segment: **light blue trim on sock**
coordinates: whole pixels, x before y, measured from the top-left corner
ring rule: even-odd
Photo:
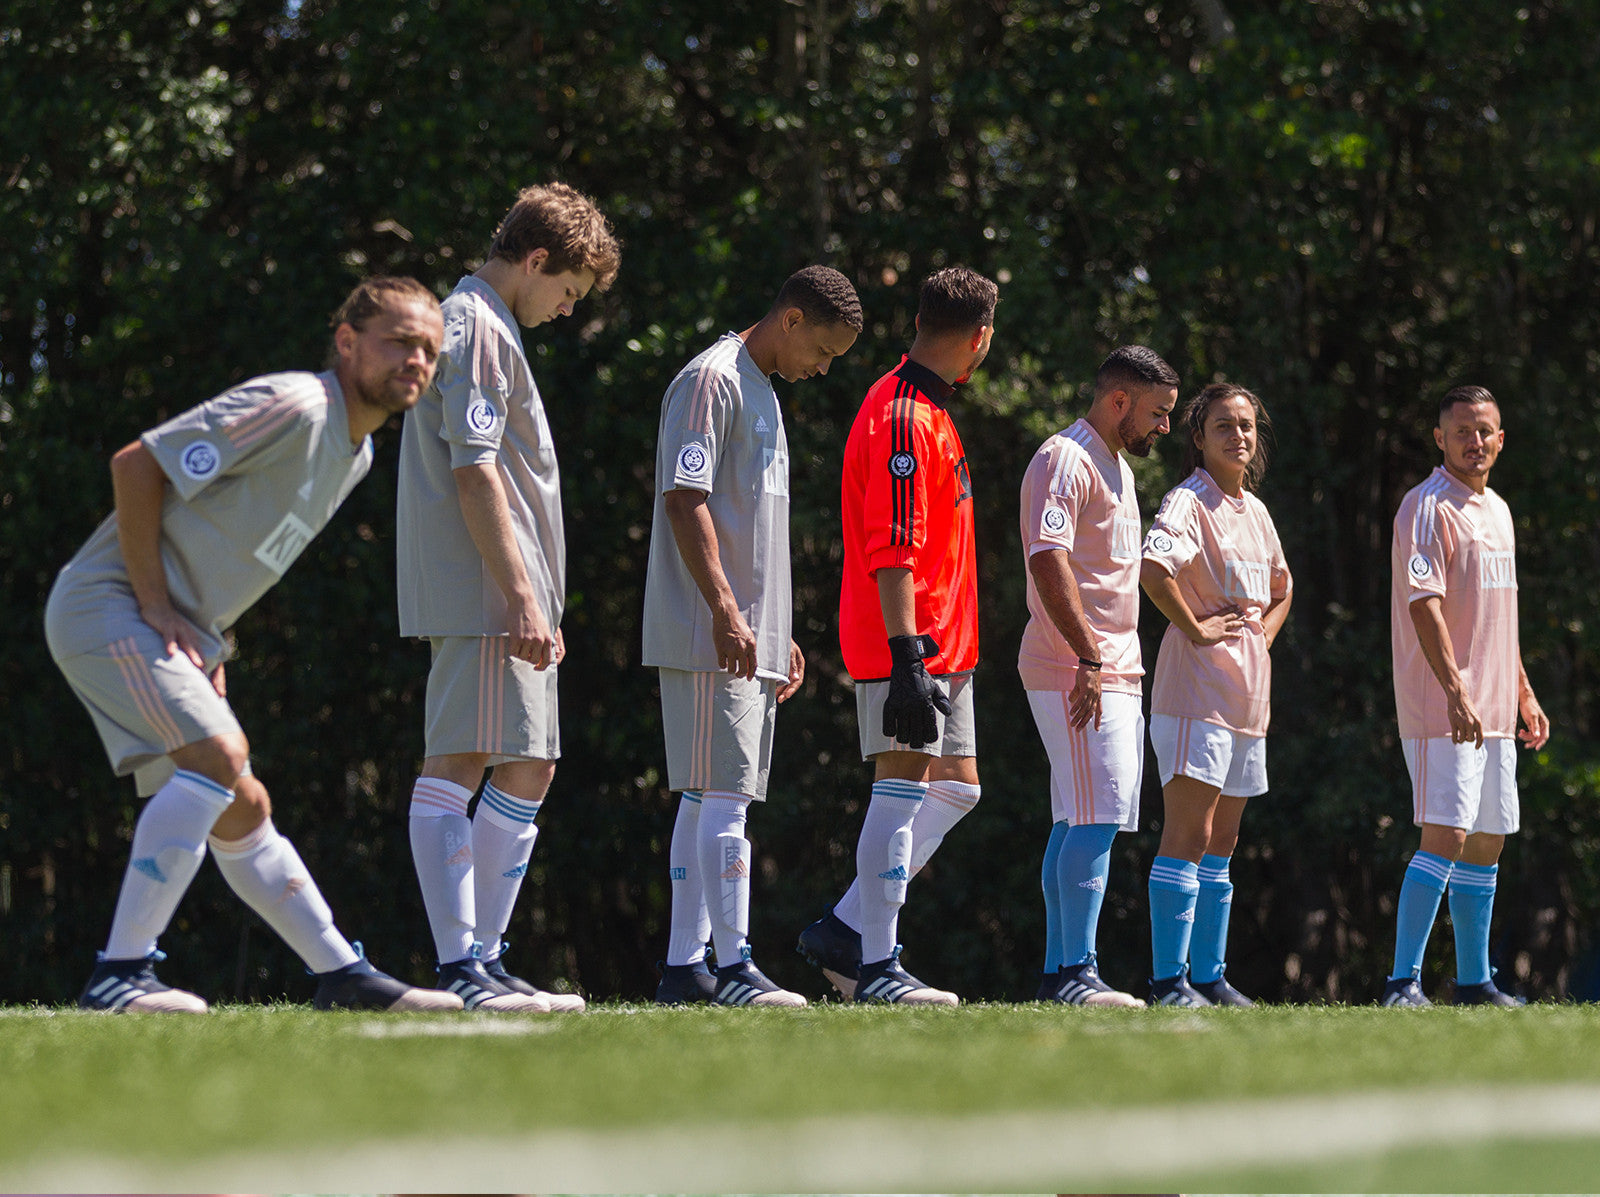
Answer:
[[[1095,956],[1097,927],[1110,870],[1111,845],[1120,827],[1116,824],[1081,824],[1071,828],[1064,839],[1058,862],[1058,881],[1062,913],[1061,930],[1062,961],[1069,967],[1092,960]]]
[[[1489,955],[1490,932],[1498,869],[1497,865],[1486,866],[1456,862],[1448,884],[1448,906],[1455,937],[1458,985],[1481,985],[1491,979],[1491,969]]]
[[[873,782],[871,789],[872,798],[885,797],[896,798],[907,801],[921,802],[925,798],[928,788],[928,783],[899,779],[886,779]]]
[[[235,791],[203,775],[192,771],[177,769],[174,774],[174,779],[181,779],[187,783],[222,798],[231,803],[235,796]]]
[[[681,794],[682,799],[696,804],[700,804],[702,800],[702,792],[693,790],[683,790]]]
[[[1413,856],[1406,870],[1397,903],[1395,958],[1390,980],[1408,977],[1419,978],[1426,944],[1436,918],[1438,908],[1452,872],[1453,862],[1437,855],[1419,850]]]
[[[1152,936],[1153,978],[1158,980],[1180,975],[1187,961],[1195,916],[1196,903],[1200,889],[1197,877],[1199,867],[1193,862],[1171,857],[1157,856],[1152,863],[1148,884],[1148,890]]]
[[[1063,965],[1061,931],[1063,920],[1060,880],[1058,871],[1060,854],[1070,828],[1069,824],[1063,821],[1053,824],[1046,846],[1041,871],[1041,885],[1045,908],[1045,951],[1043,969],[1044,974],[1053,974]]]
[[[1222,975],[1225,965],[1229,925],[1234,888],[1231,882],[1229,858],[1206,853],[1201,859],[1197,874],[1199,889],[1189,953],[1191,979],[1196,982],[1207,983],[1218,980]]]
[[[542,806],[542,801],[534,802],[520,799],[499,790],[491,784],[485,784],[480,799],[480,803],[496,814],[511,822],[529,825],[533,824]]]

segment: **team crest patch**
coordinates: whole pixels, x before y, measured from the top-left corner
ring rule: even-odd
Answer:
[[[918,468],[918,464],[914,454],[908,451],[901,451],[891,455],[888,460],[888,467],[891,474],[897,478],[906,479],[914,475]]]
[[[1150,547],[1155,552],[1164,554],[1172,551],[1174,543],[1169,535],[1159,532],[1152,532],[1149,538]]]
[[[201,440],[192,443],[184,449],[180,457],[180,466],[186,476],[194,481],[203,481],[213,476],[220,469],[221,459],[215,447],[208,441]]]
[[[1427,557],[1419,553],[1411,556],[1408,561],[1407,566],[1410,576],[1416,580],[1425,580],[1432,576],[1432,566]]]
[[[1052,534],[1060,534],[1067,527],[1067,517],[1065,512],[1056,506],[1045,509],[1042,520],[1043,527],[1046,532]]]
[[[496,425],[498,418],[493,406],[484,400],[479,400],[468,407],[466,414],[466,420],[469,427],[477,433],[484,434],[491,432]]]
[[[680,478],[692,480],[703,480],[708,477],[710,470],[710,456],[705,447],[697,443],[689,443],[682,446],[677,458],[677,473]]]

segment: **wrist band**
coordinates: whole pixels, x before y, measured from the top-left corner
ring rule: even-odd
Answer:
[[[1080,657],[1078,662],[1079,668],[1085,668],[1091,671],[1100,671],[1102,668],[1102,662],[1098,660],[1091,660]]]

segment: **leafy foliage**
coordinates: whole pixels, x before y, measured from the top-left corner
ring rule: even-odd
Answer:
[[[30,969],[0,977],[0,998],[70,995],[103,934],[136,809],[44,653],[38,619],[54,571],[110,505],[105,459],[140,430],[250,374],[321,362],[327,313],[364,272],[414,273],[443,294],[478,258],[519,185],[558,176],[597,196],[626,242],[619,284],[528,342],[563,457],[572,567],[563,759],[513,937],[530,972],[602,993],[647,994],[664,934],[672,798],[664,791],[654,679],[636,664],[657,403],[675,370],[723,329],[751,324],[792,268],[823,259],[858,280],[868,329],[831,374],[786,392],[793,457],[798,630],[810,676],[779,722],[775,794],[757,816],[756,944],[775,979],[811,986],[786,943],[847,881],[867,783],[834,634],[839,457],[858,397],[904,350],[921,276],[958,260],[1002,281],[996,349],[958,412],[977,486],[985,662],[978,679],[985,797],[917,883],[903,923],[917,968],[974,996],[1030,994],[1042,923],[1034,887],[1047,821],[1047,770],[1012,666],[1024,616],[1014,490],[1038,440],[1076,415],[1096,362],[1118,342],[1153,344],[1196,386],[1226,376],[1263,395],[1278,431],[1266,492],[1298,581],[1295,609],[1278,650],[1271,796],[1253,805],[1237,864],[1233,977],[1251,991],[1296,998],[1363,999],[1388,961],[1393,894],[1412,841],[1386,665],[1388,522],[1401,494],[1432,465],[1431,402],[1454,381],[1481,381],[1501,396],[1511,436],[1494,481],[1519,517],[1525,658],[1558,737],[1522,770],[1528,831],[1508,851],[1496,957],[1531,993],[1593,993],[1595,731],[1597,422],[1596,197],[1594,2],[1055,3],[1038,0],[796,0],[781,4],[616,0],[535,9],[493,0],[363,6],[257,0],[81,0],[15,5],[0,20],[0,513],[0,608],[14,632],[0,661],[0,942]],[[233,691],[263,779],[344,924],[391,970],[427,975],[426,930],[407,852],[403,810],[419,752],[424,653],[396,637],[391,566],[395,436],[385,434],[373,475],[280,587],[242,622]],[[297,966],[207,874],[165,942],[207,993],[285,993]],[[1100,938],[1106,972],[1127,986],[1143,977],[1145,837],[1122,837]],[[1139,472],[1147,511],[1176,479],[1175,445]],[[1161,630],[1148,610],[1147,662]],[[1160,820],[1153,778],[1144,823]]]

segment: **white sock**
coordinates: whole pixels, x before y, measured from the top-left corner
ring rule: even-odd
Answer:
[[[539,833],[534,821],[543,801],[528,801],[505,793],[491,784],[485,785],[472,821],[472,845],[475,898],[475,937],[493,957],[497,955]]]
[[[208,840],[218,867],[230,887],[297,953],[313,973],[326,973],[352,963],[359,957],[334,925],[332,913],[291,842],[279,834],[270,818],[239,841],[223,841],[213,836]]]
[[[447,964],[472,956],[475,928],[472,827],[465,814],[472,792],[463,787],[436,777],[418,777],[411,798],[409,826],[413,857],[439,961]]]
[[[936,851],[949,831],[976,806],[982,792],[979,785],[947,780],[930,782],[926,795],[912,825],[913,849],[911,876],[915,877]]]
[[[903,904],[910,873],[912,850],[912,825],[928,788],[926,783],[894,779],[873,783],[871,799],[857,846],[857,890],[860,909],[863,963],[875,963],[892,956],[896,941],[898,912]]]
[[[163,933],[204,858],[206,840],[212,826],[234,798],[234,792],[198,774],[180,770],[150,798],[137,821],[129,861],[116,907],[104,956],[113,960],[143,959],[155,951],[157,938]]]
[[[743,836],[749,799],[741,795],[722,792],[704,791],[696,836],[703,888],[717,963],[721,967],[738,963],[747,944],[750,883],[748,842]]]
[[[913,878],[933,855],[950,829],[971,811],[981,795],[981,786],[951,781],[929,782],[927,794],[912,824],[913,853],[910,874]],[[862,920],[859,879],[855,879],[834,908],[835,915],[854,931],[861,932]]]
[[[669,850],[669,873],[671,892],[670,928],[666,964],[683,965],[697,963],[705,959],[707,942],[711,935],[711,924],[702,879],[697,838],[702,802],[698,792],[684,791],[674,824]]]

